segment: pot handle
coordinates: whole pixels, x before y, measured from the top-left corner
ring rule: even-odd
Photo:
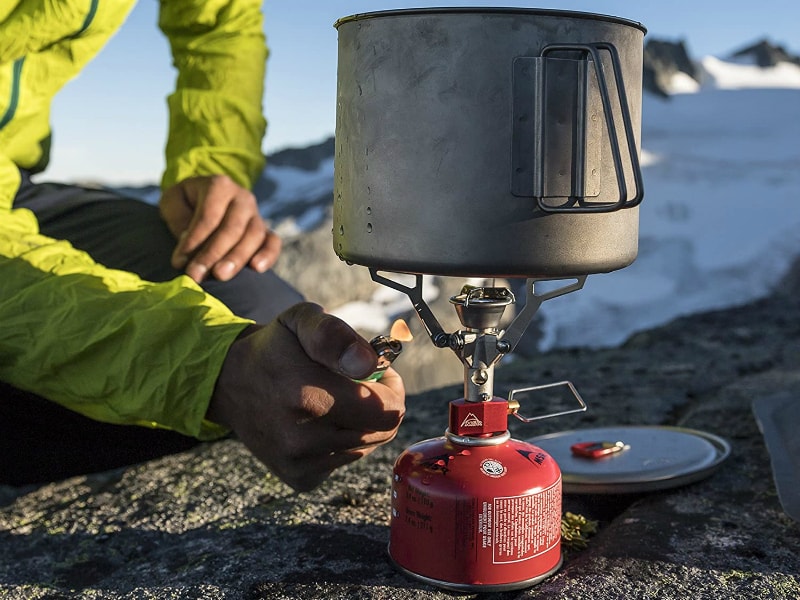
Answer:
[[[613,202],[588,204],[579,202],[565,204],[560,206],[552,206],[544,202],[544,151],[535,152],[539,163],[534,186],[534,196],[538,206],[542,211],[550,213],[584,213],[611,212],[621,209],[634,207],[641,203],[644,195],[642,175],[636,147],[630,112],[627,101],[618,51],[613,44],[606,42],[586,44],[549,44],[541,50],[541,57],[546,58],[551,52],[574,51],[582,52],[587,59],[591,57],[599,88],[608,131],[619,193],[619,201]],[[629,200],[616,124],[611,109],[611,102],[609,90],[600,58],[599,50],[605,50],[610,54],[615,82],[617,90],[628,152],[636,189],[633,197]],[[586,144],[586,130],[583,128],[580,143]],[[574,196],[570,200],[581,201],[586,197]],[[544,122],[544,115],[539,114],[537,118],[540,123]],[[539,108],[543,113],[544,109],[543,104]]]

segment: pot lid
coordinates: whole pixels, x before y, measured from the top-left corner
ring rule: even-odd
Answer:
[[[564,493],[587,494],[618,494],[646,492],[674,488],[701,480],[711,475],[730,454],[730,444],[723,439],[710,433],[690,429],[664,426],[621,426],[567,431],[530,438],[528,442],[543,449],[554,458],[562,472]]]

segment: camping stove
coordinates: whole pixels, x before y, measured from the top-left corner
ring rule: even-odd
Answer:
[[[630,265],[638,254],[639,206],[644,194],[639,160],[644,26],[615,16],[527,8],[430,8],[356,14],[336,21],[339,40],[332,248],[343,261],[368,267],[374,280],[407,294],[436,347],[451,349],[464,365],[464,396],[451,402],[445,436],[413,444],[397,460],[393,476],[390,557],[400,569],[429,583],[460,591],[495,591],[528,587],[556,571],[561,563],[560,540],[562,477],[557,463],[540,448],[510,438],[508,416],[528,421],[552,415],[524,417],[517,398],[554,386],[565,386],[586,409],[571,383],[563,382],[516,390],[503,399],[494,395],[494,367],[515,347],[542,301],[580,289],[588,274],[609,272]],[[516,298],[504,287],[467,287],[451,299],[463,327],[446,334],[422,298],[422,274],[469,278],[526,280],[525,303],[508,327],[500,327],[503,312]],[[379,273],[402,273],[416,276],[416,286],[407,287]],[[545,280],[563,286],[542,294],[533,288]]]
[[[582,288],[586,276],[546,294],[535,294],[535,281],[528,279],[525,306],[504,331],[499,324],[506,308],[516,300],[509,289],[502,287],[466,287],[451,299],[464,329],[446,334],[422,298],[422,276],[411,289],[372,270],[373,279],[408,294],[434,345],[451,349],[464,364],[464,397],[450,401],[448,426],[444,436],[416,443],[403,452],[396,461],[393,474],[389,555],[398,567],[409,574],[428,583],[459,591],[502,591],[530,586],[555,572],[561,566],[561,475],[558,465],[545,451],[528,443],[511,438],[506,422],[511,415],[525,422],[586,410],[586,405],[570,381],[513,390],[507,399],[493,395],[494,366],[513,350],[542,301]],[[557,386],[566,386],[578,402],[578,408],[532,417],[522,416],[515,396]]]

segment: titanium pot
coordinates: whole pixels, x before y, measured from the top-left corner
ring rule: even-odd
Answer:
[[[497,8],[441,8],[385,11],[353,15],[336,21],[339,38],[333,245],[340,259],[380,270],[453,276],[557,278],[616,270],[632,263],[638,252],[638,205],[644,195],[638,158],[641,114],[642,51],[645,29],[636,22],[608,16],[553,10]]]

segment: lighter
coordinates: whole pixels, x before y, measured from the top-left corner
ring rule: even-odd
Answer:
[[[379,335],[370,340],[370,344],[375,351],[378,357],[378,361],[376,371],[361,381],[378,381],[400,354],[403,349],[402,342],[412,341],[413,337],[406,323],[402,319],[398,319],[393,323],[389,336]]]

